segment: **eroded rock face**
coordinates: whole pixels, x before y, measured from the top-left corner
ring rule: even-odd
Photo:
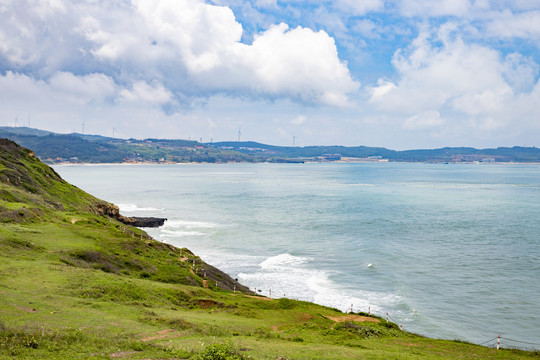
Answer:
[[[162,226],[167,219],[166,218],[146,217],[125,217],[126,220],[129,221],[129,226],[130,225],[137,227],[158,227]],[[127,224],[128,224],[128,222],[124,221],[123,222]]]
[[[123,217],[119,212],[119,207],[116,205],[108,203],[103,202],[97,204],[97,212],[99,215],[103,215],[108,216],[115,219],[119,220],[121,219],[118,218]]]
[[[127,217],[120,214],[118,206],[113,204],[107,203],[99,203],[97,209],[98,214],[108,216],[117,220],[125,224],[130,225],[137,227],[157,227],[162,226],[167,219],[166,218],[146,217]]]

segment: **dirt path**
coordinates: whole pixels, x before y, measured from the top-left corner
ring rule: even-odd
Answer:
[[[365,322],[373,322],[380,323],[380,320],[375,318],[365,316],[355,315],[347,315],[343,316],[334,316],[336,317],[331,316],[327,316],[325,317],[335,322],[344,322],[348,321]]]

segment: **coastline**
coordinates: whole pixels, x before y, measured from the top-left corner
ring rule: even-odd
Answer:
[[[306,164],[315,164],[319,163],[330,164],[389,164],[393,163],[406,164],[419,164],[442,165],[479,165],[486,166],[499,165],[503,166],[512,165],[540,165],[540,162],[420,162],[398,161],[391,161],[365,160],[361,158],[357,160],[343,160],[320,162],[316,161],[301,163],[292,162],[287,164],[295,164],[299,165]],[[81,162],[77,163],[71,162],[61,162],[55,163],[43,162],[50,166],[115,166],[119,165],[128,166],[153,165],[217,165],[240,164],[281,164],[283,163],[263,162],[223,162],[219,163],[203,162],[132,162],[110,163],[87,163]]]
[[[231,245],[230,250],[224,251],[232,255],[225,261],[220,261],[215,262],[216,267],[223,269],[231,274],[250,273],[257,278],[247,282],[240,277],[241,282],[253,288],[253,284],[258,282],[257,288],[261,287],[265,291],[264,295],[268,295],[268,289],[272,288],[272,293],[275,297],[285,293],[293,298],[297,298],[294,292],[272,282],[278,276],[296,274],[299,276],[285,281],[300,286],[304,286],[305,280],[310,279],[316,280],[311,272],[303,272],[307,268],[311,269],[313,266],[308,258],[314,256],[302,249],[305,247],[300,244],[297,246],[290,242],[286,248],[278,250],[274,247],[267,252],[262,250],[261,251],[269,256],[256,258],[247,262],[248,267],[241,269],[234,264],[235,261],[243,264],[245,261],[240,252],[232,249],[238,249],[240,239],[256,239],[251,235],[251,230],[256,225],[258,239],[265,239],[267,234],[272,238],[281,238],[285,239],[290,238],[291,234],[285,230],[291,226],[297,226],[295,222],[292,223],[279,221],[277,223],[273,221],[269,223],[265,230],[259,230],[260,226],[245,220],[250,218],[253,215],[262,214],[263,206],[255,214],[241,210],[254,205],[258,207],[257,197],[249,196],[246,203],[238,209],[240,218],[234,221],[234,229],[224,224],[230,224],[231,219],[227,216],[227,220],[220,218],[219,213],[208,213],[207,209],[216,205],[216,201],[220,201],[223,190],[227,195],[227,212],[236,212],[235,208],[230,208],[231,202],[237,198],[240,200],[245,188],[262,190],[261,186],[264,185],[264,189],[272,190],[271,196],[273,197],[278,195],[287,198],[287,193],[282,193],[288,189],[290,183],[290,190],[297,194],[299,190],[298,185],[302,184],[308,187],[302,187],[302,193],[306,190],[311,194],[312,183],[296,182],[295,174],[299,175],[302,174],[300,179],[305,179],[305,171],[313,175],[320,173],[319,169],[324,172],[330,168],[346,172],[346,166],[335,166],[324,164],[313,166],[308,166],[303,170],[299,172],[298,167],[282,167],[285,169],[291,169],[291,172],[287,172],[282,176],[277,174],[273,171],[265,174],[272,174],[272,179],[275,180],[275,184],[269,183],[265,181],[260,182],[262,176],[267,176],[262,172],[250,172],[249,169],[254,169],[254,167],[247,167],[240,165],[241,166],[231,167],[223,173],[226,167],[207,167],[202,173],[198,171],[197,167],[193,167],[194,171],[187,173],[182,170],[182,180],[187,182],[178,183],[179,178],[172,176],[176,180],[168,186],[164,183],[165,187],[159,191],[165,196],[162,200],[168,204],[156,203],[137,202],[140,207],[167,208],[169,213],[176,215],[162,214],[166,217],[169,217],[172,223],[167,224],[165,236],[161,237],[152,235],[157,239],[164,241],[170,242],[173,238],[177,238],[176,245],[186,246],[205,257],[205,260],[212,262],[218,252],[214,250],[208,254],[201,252],[200,248],[204,245],[210,249],[214,247],[223,249],[227,247],[227,243],[228,239],[232,239],[236,245]],[[388,311],[393,317],[404,323],[405,329],[409,328],[408,322],[418,322],[413,331],[429,335],[433,334],[432,327],[436,328],[435,332],[441,331],[436,337],[442,337],[448,339],[464,336],[462,330],[451,331],[435,323],[422,323],[408,313],[411,303],[400,303],[398,298],[394,297],[393,292],[391,287],[384,293],[373,291],[367,295],[360,291],[348,292],[341,299],[337,299],[330,297],[343,293],[334,291],[340,289],[339,283],[337,287],[333,287],[326,293],[309,293],[307,297],[302,298],[311,301],[315,300],[315,302],[320,304],[325,300],[324,305],[339,308],[345,311],[351,304],[354,304],[355,311],[367,311],[369,305],[371,305],[373,310],[374,305],[378,305],[381,309],[377,314],[383,314]],[[412,191],[421,194],[426,194],[435,202],[439,201],[437,195],[447,193],[469,200],[472,194],[469,190],[474,189],[474,196],[485,200],[487,195],[492,197],[495,195],[491,181],[488,186],[455,188],[456,187],[432,187],[426,192],[423,187],[397,187],[392,184],[385,184],[372,188],[368,188],[361,186],[367,182],[363,179],[357,183],[355,182],[351,183],[352,189],[358,195],[365,193],[379,194],[381,189],[385,193],[390,193],[395,194],[390,198],[385,198],[389,201],[398,200],[400,191]],[[382,265],[385,264],[387,259],[378,259],[369,255],[370,250],[376,250],[377,246],[371,245],[364,243],[361,247],[366,249],[365,254],[357,254],[353,263],[351,259],[340,257],[345,263],[355,264],[355,273],[360,276],[377,276],[389,266],[388,263],[383,269]],[[378,229],[373,229],[374,232],[365,233],[366,229],[361,230],[365,234],[360,237],[381,237],[385,224],[391,224],[391,220],[390,222],[379,223]],[[426,169],[429,173],[429,169],[443,169],[443,166],[419,165],[407,167],[418,177],[417,173],[417,169]],[[132,186],[144,188],[146,178],[145,173],[155,175],[157,174],[148,167],[148,171],[140,173],[142,179]],[[208,200],[208,188],[214,187],[214,179],[223,185],[228,184],[226,188],[216,187],[221,190],[212,192],[212,196]],[[460,167],[462,169],[470,169],[478,174],[483,173],[482,168],[489,169],[486,167],[477,167],[469,164],[465,164]],[[466,340],[481,343],[485,337],[481,331],[476,339],[475,334],[467,335]],[[267,214],[262,217],[265,219],[287,219],[284,215],[274,214]],[[296,257],[286,257],[284,262],[278,262],[279,258],[274,257],[286,253],[294,255]],[[338,219],[329,218],[328,224],[325,228],[332,229]],[[397,164],[393,167],[397,175],[402,173],[403,166]],[[129,203],[134,201],[132,195],[128,198],[114,201],[116,202]],[[392,164],[386,164],[374,165],[382,169],[387,169],[392,168]],[[498,320],[492,321],[488,321],[494,329],[501,325]],[[324,218],[323,214],[319,212],[310,218],[315,220]],[[490,222],[483,222],[480,226],[484,229],[491,227]],[[324,278],[320,278],[321,282],[311,283],[317,286],[317,284],[324,285],[328,279]],[[177,203],[168,203],[171,199],[177,197],[182,200]],[[159,176],[162,177],[167,176],[168,172],[163,168]],[[300,203],[295,201],[294,205],[295,209],[294,213],[298,212]],[[471,245],[466,242],[460,245],[460,246],[467,250]],[[348,271],[342,267],[332,268],[343,272],[344,274]],[[358,284],[358,290],[363,288],[369,290],[369,286]],[[264,164],[265,169],[277,169],[274,166]],[[306,210],[314,206],[323,210],[319,205],[312,204],[307,206]],[[204,189],[205,196],[201,197],[199,193],[199,189]],[[420,327],[431,330],[429,332],[417,330]],[[309,220],[308,222],[300,226],[303,228],[306,226],[311,227]],[[129,174],[136,174],[139,170],[134,168]],[[241,246],[251,246],[251,241],[246,240],[246,244]],[[317,185],[312,190],[318,192],[319,186]],[[446,300],[441,298],[436,301],[442,303]],[[170,167],[172,174],[175,174],[174,167]],[[182,212],[184,208],[189,208],[189,212]],[[358,236],[354,236],[350,239],[354,242]],[[508,173],[520,173],[513,171],[509,168]],[[486,177],[478,176],[479,182]],[[332,190],[346,189],[341,186]],[[144,200],[144,193],[141,193],[141,200]],[[455,213],[459,215],[463,209],[459,206],[460,212]],[[474,234],[466,230],[464,234]],[[345,192],[344,195],[350,196],[350,192]],[[245,226],[245,231],[242,232],[241,226]],[[265,262],[269,257],[272,257],[271,261]],[[264,268],[259,265],[265,261]],[[110,198],[111,194],[101,197]],[[201,178],[201,174],[210,175]],[[175,224],[174,220],[183,220]],[[489,282],[490,283],[496,279],[492,277]],[[414,242],[409,245],[414,249]],[[475,233],[478,229],[476,226],[473,231]],[[348,279],[348,284],[351,285],[351,279]],[[523,337],[524,340],[530,341],[527,337]],[[383,299],[379,306],[379,298]],[[223,267],[222,264],[227,264],[228,267]],[[519,335],[514,338],[519,338],[524,335]],[[430,243],[420,246],[423,248]],[[196,214],[201,214],[205,216],[196,216]],[[458,225],[463,222],[457,220]],[[190,244],[197,244],[198,248]],[[433,200],[430,194],[436,197]],[[504,279],[504,274],[501,274],[501,278]],[[505,164],[499,168],[504,169]],[[254,251],[249,253],[257,255]],[[362,164],[357,167],[362,169]],[[451,170],[454,167],[446,167]],[[225,179],[224,183],[219,179]],[[515,317],[521,318],[521,314]],[[461,239],[466,237],[457,236]],[[255,191],[254,195],[260,193]],[[374,265],[368,267],[369,263]],[[267,247],[262,245],[264,250]],[[138,195],[134,195],[136,200]],[[200,208],[199,204],[204,204]],[[325,261],[327,267],[329,263]],[[450,314],[448,318],[453,318]],[[245,177],[246,173],[250,176]],[[325,212],[327,215],[332,213]],[[351,234],[356,233],[352,230]],[[386,218],[386,215],[380,215]],[[446,315],[445,311],[441,312]],[[279,188],[275,188],[279,184]],[[385,190],[386,186],[389,190]],[[113,192],[111,196],[115,196]],[[184,197],[187,193],[188,197]],[[392,214],[391,218],[395,218]],[[330,265],[334,262],[330,261]],[[451,226],[451,221],[448,226]],[[390,207],[388,210],[392,211]],[[301,269],[297,265],[299,264]]]

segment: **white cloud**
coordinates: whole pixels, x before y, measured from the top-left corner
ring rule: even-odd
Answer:
[[[273,8],[277,7],[277,0],[255,0],[255,6],[262,8]]]
[[[378,25],[371,20],[367,19],[362,19],[357,21],[351,29],[351,30],[365,38],[379,38],[381,30]]]
[[[304,124],[307,119],[308,118],[304,115],[299,115],[293,119],[291,123],[294,125],[300,125]]]
[[[157,41],[158,48],[164,46],[181,56],[184,64],[190,71],[195,73],[209,70],[222,65],[229,52],[233,52],[239,43],[242,33],[242,26],[236,21],[233,13],[228,7],[209,5],[197,0],[167,0],[155,1],[133,0],[138,13],[145,21],[148,27],[147,39]]]
[[[531,39],[535,41],[540,45],[540,11],[531,11],[519,13],[514,13],[508,9],[497,13],[492,14],[485,26],[488,34],[492,36],[507,38],[518,38]]]
[[[277,95],[283,92],[310,102],[321,102],[333,105],[347,105],[347,93],[356,89],[358,84],[352,80],[346,65],[339,60],[334,40],[322,31],[316,33],[309,29],[299,27],[289,30],[287,25],[281,24],[278,26],[274,26],[256,37],[251,48],[246,52],[248,64],[253,69],[257,79],[255,83],[257,90]]]
[[[419,16],[423,17],[434,16],[446,16],[450,15],[457,16],[465,15],[471,10],[471,5],[469,0],[399,0],[395,2],[401,13],[406,16]]]
[[[102,0],[0,0],[0,113],[10,120],[14,112],[38,112],[60,124],[69,124],[60,117],[87,121],[89,132],[91,119],[103,119],[103,128],[110,130],[110,123],[122,118],[138,136],[151,135],[146,128],[148,119],[152,119],[151,131],[169,136],[175,126],[194,138],[229,134],[228,139],[235,139],[239,127],[252,121],[252,134],[261,131],[261,140],[272,142],[271,136],[278,127],[308,143],[324,142],[356,144],[366,142],[377,145],[390,138],[404,146],[418,146],[414,133],[452,145],[455,139],[474,145],[477,138],[488,139],[491,133],[498,133],[500,139],[520,132],[531,138],[540,125],[534,114],[540,113],[540,97],[538,49],[540,45],[540,2],[532,0],[339,0],[127,0],[114,2]],[[364,92],[358,92],[360,76],[369,85]],[[418,36],[409,44],[418,27]],[[401,135],[406,129],[409,139]]]
[[[57,72],[47,80],[37,80],[29,76],[22,74],[9,71],[4,76],[0,76],[2,93],[2,97],[6,99],[2,106],[9,108],[9,107],[42,105],[48,108],[52,104],[59,106],[82,106],[103,104],[114,101],[117,95],[117,87],[113,79],[103,74],[92,74],[79,76],[66,72]]]
[[[384,0],[337,0],[334,5],[350,14],[349,15],[357,16],[360,15],[364,15],[369,12],[384,10]]]
[[[467,43],[451,29],[457,29],[450,24],[444,24],[437,32],[425,28],[408,48],[395,52],[393,63],[398,73],[398,80],[391,82],[382,78],[370,91],[371,96],[369,101],[378,111],[399,121],[399,117],[408,114],[408,118],[402,123],[403,129],[419,131],[435,128],[442,129],[453,136],[471,136],[472,132],[480,136],[487,136],[484,132],[513,131],[521,126],[516,123],[531,125],[535,123],[534,114],[540,111],[538,74],[539,66],[533,60],[518,53],[514,53],[503,57],[499,52],[482,45]]]
[[[513,9],[518,11],[531,10],[540,9],[540,3],[535,0],[489,0],[491,2],[491,6],[495,9],[508,8]],[[488,0],[482,0],[487,2]]]
[[[446,30],[436,34],[433,40],[429,31],[423,31],[407,49],[396,52],[393,63],[401,78],[395,85],[382,80],[372,91],[371,102],[378,104],[383,108],[395,111],[414,114],[448,105],[456,98],[469,97],[484,93],[486,89],[499,89],[497,93],[506,93],[509,88],[502,75],[503,67],[497,52],[488,48],[477,45],[467,44],[459,38],[451,38]],[[443,42],[441,47],[433,44],[438,42]]]
[[[79,76],[66,72],[59,72],[55,74],[48,80],[51,90],[63,97],[67,97],[75,101],[82,103],[88,103],[94,101],[102,101],[115,95],[116,87],[113,79],[105,75],[97,73]]]
[[[133,136],[150,136],[148,127],[159,128],[159,124],[164,118],[162,111],[157,105],[161,105],[166,99],[166,94],[160,94],[160,84],[144,84],[136,83],[129,89],[124,89],[107,76],[102,74],[92,74],[80,76],[65,72],[59,72],[55,74],[48,80],[37,80],[27,75],[8,71],[5,75],[0,75],[0,116],[4,121],[18,117],[20,126],[27,115],[31,113],[32,127],[42,128],[59,132],[81,131],[81,122],[86,124],[85,130],[89,133],[100,133],[110,136],[113,125],[120,131],[116,134],[124,137]],[[126,101],[126,95],[130,95],[135,102]],[[139,125],[144,123],[142,132]],[[162,137],[168,134],[163,132]]]
[[[397,89],[397,86],[393,83],[389,81],[383,79],[379,79],[377,83],[379,85],[370,89],[371,94],[371,98],[370,101],[372,102],[376,102],[384,99],[385,95],[392,91],[392,90]]]
[[[246,96],[290,98],[300,102],[318,103],[342,106],[348,103],[348,94],[358,87],[348,71],[347,64],[339,59],[335,42],[326,32],[302,27],[291,29],[285,24],[275,25],[255,36],[252,44],[241,43],[243,29],[230,8],[208,4],[200,0],[159,0],[153,1],[135,0],[119,3],[85,0],[66,2],[59,0],[48,0],[35,7],[33,0],[9,2],[0,14],[0,56],[16,71],[31,69],[45,78],[58,72],[103,73],[113,77],[117,82],[134,84],[159,82],[168,93],[180,98],[205,96],[222,92]],[[25,13],[26,7],[34,10]]]
[[[403,124],[403,128],[409,130],[421,130],[430,128],[439,127],[445,123],[445,120],[441,118],[441,114],[437,111],[434,110],[430,111],[426,111],[422,113],[412,116],[406,119]]]
[[[504,63],[503,75],[508,84],[512,86],[515,93],[530,92],[534,87],[539,74],[540,66],[536,63],[530,57],[526,57],[518,53],[513,53],[506,56]]]
[[[172,93],[168,90],[160,83],[155,83],[151,85],[143,81],[136,81],[132,86],[131,90],[125,89],[121,90],[119,94],[121,98],[126,101],[136,103],[143,102],[160,105],[168,103],[173,101],[173,97]]]

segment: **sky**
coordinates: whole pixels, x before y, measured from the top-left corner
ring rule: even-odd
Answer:
[[[465,146],[481,148],[505,146],[540,146],[540,0],[531,0],[181,0],[0,0],[0,125],[33,127],[63,133],[80,132],[125,138],[160,138],[211,141],[252,141],[285,146],[334,145],[357,146],[379,146],[397,150]]]

